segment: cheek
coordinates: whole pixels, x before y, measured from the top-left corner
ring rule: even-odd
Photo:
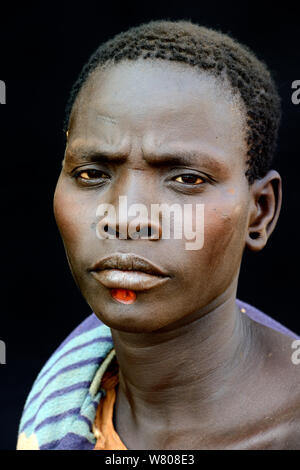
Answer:
[[[69,189],[65,183],[60,178],[55,191],[53,204],[55,219],[64,242],[67,248],[71,248],[73,245],[77,245],[79,240],[86,234],[86,228],[89,222],[89,213],[86,204],[81,204]]]
[[[180,282],[183,282],[185,286],[194,286],[195,289],[205,286],[207,288],[212,286],[223,285],[228,281],[230,282],[239,268],[240,263],[245,244],[245,240],[247,224],[247,201],[242,201],[232,197],[227,198],[221,195],[217,202],[206,202],[204,208],[204,243],[201,249],[193,250],[185,250],[185,244],[186,240],[181,240],[181,246],[178,252],[182,254],[182,258],[176,256],[176,250],[173,250],[172,264],[176,263],[177,273]],[[192,219],[194,230],[196,226],[194,210]]]
[[[206,215],[204,248],[206,249],[208,258],[208,263],[214,273],[218,271],[218,265],[227,270],[236,269],[239,265],[244,248],[247,222],[247,207],[245,203],[230,203],[212,207],[207,207]]]

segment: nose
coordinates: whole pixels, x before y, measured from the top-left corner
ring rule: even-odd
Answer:
[[[110,195],[107,214],[98,224],[98,231],[101,232],[102,238],[107,238],[130,239],[135,240],[139,239],[158,240],[162,238],[161,215],[157,209],[157,204],[152,206],[153,202],[152,196],[155,192],[154,188],[150,189],[149,173],[146,182],[149,190],[145,190],[145,172],[131,170],[126,171],[120,179]]]
[[[160,222],[149,217],[142,219],[140,217],[136,217],[131,220],[127,215],[125,218],[123,213],[121,217],[114,217],[114,214],[110,214],[102,219],[97,225],[97,232],[101,234],[101,238],[108,238],[129,239],[136,240],[140,239],[159,240],[162,235],[162,231]]]

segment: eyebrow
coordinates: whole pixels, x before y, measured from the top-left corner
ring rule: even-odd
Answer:
[[[221,163],[218,159],[207,153],[199,150],[190,150],[174,149],[171,151],[148,153],[142,157],[149,163],[154,166],[177,165],[184,165],[188,166],[193,165],[197,166],[199,165],[208,167],[214,171],[223,171],[228,166],[221,162],[224,160],[220,157]]]
[[[199,165],[204,166],[215,172],[230,172],[229,168],[221,156],[214,157],[206,152],[203,152],[199,150],[192,150],[172,149],[172,151],[142,151],[142,159],[150,165],[154,167],[164,167],[174,165],[184,165],[188,166],[192,165],[199,166]],[[106,148],[104,146],[100,148],[98,147],[80,147],[67,150],[67,156],[77,158],[83,161],[92,162],[115,163],[125,163],[130,153],[123,150],[118,150],[118,151]]]
[[[123,151],[114,151],[106,149],[103,146],[101,149],[92,147],[89,148],[85,147],[74,147],[76,148],[67,149],[66,154],[69,158],[74,158],[89,162],[98,162],[100,161],[110,163],[110,162],[121,163],[125,162],[128,157],[128,153]]]

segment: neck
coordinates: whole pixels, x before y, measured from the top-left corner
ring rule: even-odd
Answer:
[[[183,323],[175,325],[172,329],[163,329],[152,333],[140,334],[111,330],[120,370],[120,382],[116,407],[122,407],[122,414],[138,428],[139,424],[144,427],[147,416],[159,426],[169,428],[179,420],[186,422],[206,417],[211,420],[216,404],[222,399],[232,395],[232,385],[247,381],[249,369],[259,357],[259,347],[254,347],[254,338],[252,332],[252,323],[245,314],[240,312],[236,304],[235,289],[232,287],[200,311],[191,316]]]

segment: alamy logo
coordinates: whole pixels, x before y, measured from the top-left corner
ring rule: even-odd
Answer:
[[[0,340],[0,364],[6,364],[6,345],[4,341]]]
[[[296,90],[296,91],[293,92],[292,95],[291,99],[293,104],[298,105],[300,102],[300,80],[294,80],[292,84],[292,88]]]
[[[0,80],[0,104],[6,104],[6,86],[4,81]]]
[[[190,240],[184,244],[186,250],[198,250],[202,248],[204,244],[204,204],[184,204],[184,206],[175,203],[171,205],[165,204],[151,204],[150,215],[147,207],[143,204],[135,204],[127,205],[127,196],[119,196],[119,207],[117,212],[114,205],[108,203],[100,204],[97,208],[96,213],[96,217],[101,219],[96,226],[96,234],[99,239],[113,239],[117,238],[124,239],[148,239],[153,240],[161,238],[166,239],[181,239]],[[135,218],[129,222],[129,217]]]
[[[291,347],[296,350],[292,353],[291,359],[292,363],[296,365],[300,364],[300,340],[294,340],[292,343]]]

